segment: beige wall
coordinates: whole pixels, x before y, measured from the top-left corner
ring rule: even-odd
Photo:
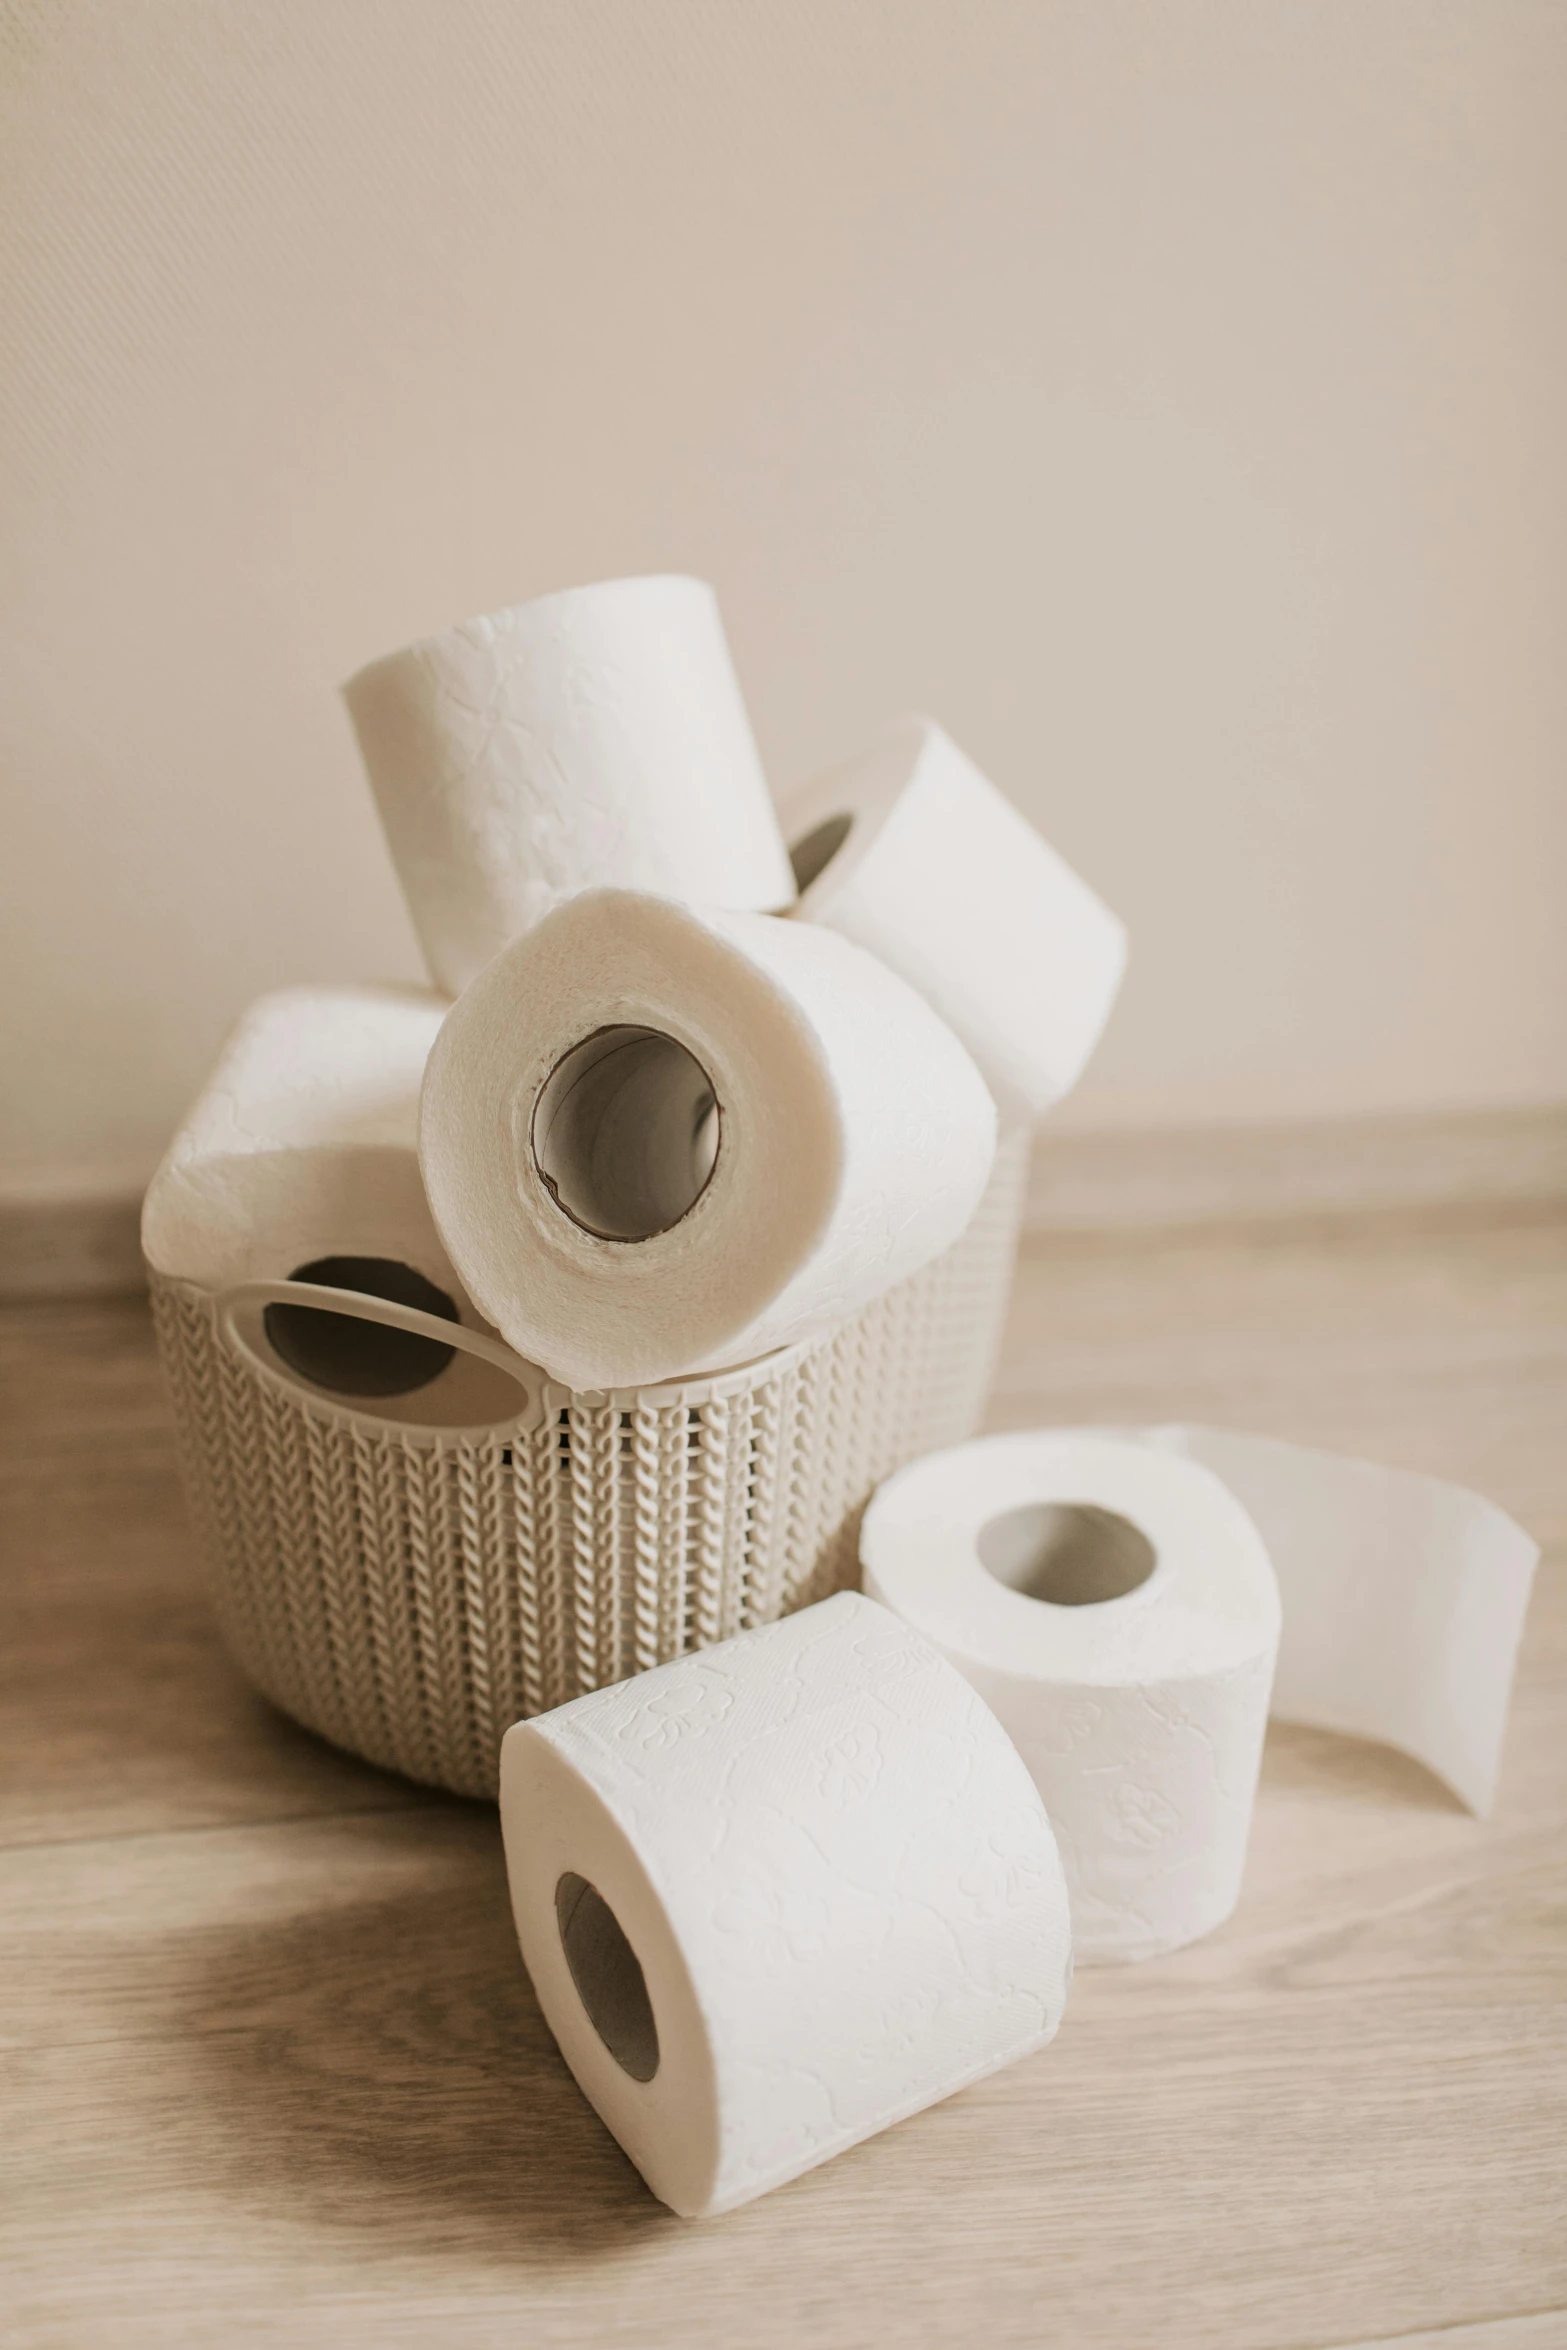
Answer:
[[[1134,971],[1100,1060],[1066,1115],[1081,1125],[1242,1120],[1567,1096],[1567,7],[1541,0],[226,0],[24,0],[0,10],[5,500],[4,1148],[14,1182],[110,1181],[143,1173],[234,1013],[256,990],[300,976],[414,972],[417,960],[333,688],[363,659],[475,609],[617,570],[690,567],[718,582],[774,781],[785,785],[904,705],[929,705],[1129,920]]]

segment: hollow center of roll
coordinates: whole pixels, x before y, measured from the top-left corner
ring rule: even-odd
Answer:
[[[804,836],[789,851],[797,890],[804,893],[836,856],[849,836],[854,820],[852,814],[840,814],[827,819]]]
[[[629,1243],[648,1239],[676,1225],[695,1205],[711,1177],[720,1147],[721,1119],[713,1083],[699,1061],[673,1037],[650,1028],[620,1024],[595,1031],[562,1057],[539,1092],[531,1124],[535,1163],[555,1202],[572,1221],[600,1238]]]
[[[1087,1504],[1040,1502],[1021,1505],[991,1518],[979,1533],[976,1546],[981,1563],[999,1582],[1027,1597],[1062,1607],[1095,1604],[1125,1596],[1147,1582],[1157,1564],[1157,1552],[1140,1529],[1118,1513]]]
[[[568,1871],[557,1881],[555,1905],[564,1954],[585,2012],[612,2056],[633,2079],[644,2083],[654,2077],[659,2061],[658,2037],[642,1967],[612,1910],[590,1881]]]
[[[310,1306],[273,1303],[266,1307],[263,1322],[267,1341],[283,1363],[313,1385],[341,1395],[388,1398],[411,1393],[433,1381],[453,1359],[455,1350],[434,1339]],[[454,1323],[461,1319],[455,1301],[411,1267],[391,1259],[346,1256],[318,1259],[296,1267],[288,1278],[378,1297]]]

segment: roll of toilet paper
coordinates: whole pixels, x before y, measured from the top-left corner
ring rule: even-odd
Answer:
[[[546,597],[468,622],[366,667],[343,690],[415,924],[435,980],[456,994],[500,948],[560,900],[594,884],[619,884],[725,908],[776,910],[793,900],[793,880],[711,587],[691,577],[619,579]]]
[[[501,1750],[501,1810],[516,1929],[541,2006],[580,2087],[657,2196],[682,2216],[708,2216],[744,2203],[1048,2041],[1059,2021],[1070,1974],[1069,1912],[1054,1841],[1039,1798],[1010,1742],[973,1692],[916,1633],[858,1594],[846,1594],[513,1727]]]
[[[1153,1428],[1057,1430],[982,1440],[913,1464],[878,1490],[861,1529],[866,1587],[936,1641],[990,1702],[1020,1745],[1056,1826],[1072,1890],[1080,1956],[1145,1956],[1220,1923],[1238,1888],[1267,1683],[1276,1590],[1283,1605],[1272,1709],[1278,1716],[1391,1744],[1415,1756],[1481,1813],[1494,1794],[1513,1674],[1538,1548],[1518,1525],[1482,1497],[1441,1481],[1258,1437],[1180,1425]],[[1196,1557],[1216,1599],[1193,1606],[1184,1561]],[[1211,1630],[1221,1670],[1206,1657]]]
[[[825,1331],[947,1248],[965,1228],[984,1189],[995,1150],[995,1108],[967,1053],[917,994],[859,949],[830,933],[761,916],[695,910],[635,893],[595,890],[565,903],[492,962],[455,1005],[430,1056],[421,1108],[420,1157],[437,1228],[472,1297],[518,1351],[576,1389],[613,1387],[731,1365]]]
[[[1070,1431],[990,1437],[928,1457],[893,1476],[873,1497],[860,1536],[866,1590],[931,1639],[970,1681],[1011,1735],[1042,1794],[1062,1852],[1079,1957],[1137,1959],[1172,1949],[1220,1925],[1238,1900],[1279,1634],[1279,1591],[1262,1539],[1239,1503],[1206,1468],[1098,1435]]]
[[[311,1260],[351,1257],[395,1259],[448,1293],[458,1286],[425,1200],[417,1162],[417,1109],[425,1062],[447,1011],[445,999],[417,988],[362,986],[288,989],[259,999],[243,1017],[169,1147],[145,1197],[142,1226],[143,1251],[156,1271],[216,1289],[251,1279],[284,1279]]]
[[[800,892],[795,918],[832,928],[871,951],[922,993],[969,1049],[1006,1119],[1036,1120],[1077,1083],[1109,1017],[1125,969],[1126,933],[1118,920],[936,724],[917,715],[894,724],[864,755],[816,779],[784,804],[783,818]]]
[[[362,986],[288,991],[261,999],[242,1020],[157,1171],[143,1207],[142,1248],[154,1273],[221,1295],[254,1283],[309,1283],[317,1289],[352,1292],[473,1329],[482,1325],[438,1238],[417,1166],[417,1103],[424,1061],[446,1011],[445,1000],[415,989]],[[516,1414],[517,1383],[438,1340],[350,1312],[320,1311],[280,1296],[246,1301],[245,1340],[273,1369],[383,1419],[478,1425]]]

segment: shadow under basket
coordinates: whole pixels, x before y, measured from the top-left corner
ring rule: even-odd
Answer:
[[[972,1435],[983,1412],[1005,1315],[1026,1180],[1028,1136],[1007,1137],[974,1222],[953,1249],[821,1340],[713,1376],[579,1395],[547,1379],[492,1337],[371,1296],[294,1282],[252,1283],[222,1294],[148,1270],[160,1350],[172,1392],[187,1491],[208,1554],[225,1639],[254,1685],[303,1725],[371,1762],[465,1795],[495,1798],[500,1740],[511,1723],[856,1584],[859,1517],[876,1484],[909,1459]],[[436,1377],[396,1399],[342,1395],[305,1377],[273,1343],[278,1305],[296,1317],[308,1304],[455,1348]]]

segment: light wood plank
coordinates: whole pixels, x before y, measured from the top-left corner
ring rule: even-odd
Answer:
[[[1035,1146],[1026,1211],[1031,1228],[1059,1232],[1167,1230],[1179,1226],[1360,1218],[1392,1212],[1496,1217],[1541,1206],[1557,1211],[1567,1191],[1567,1103],[1520,1109],[1318,1121],[1224,1128],[1085,1131],[1047,1122]]]
[[[1344,2345],[1342,2350],[1563,2350],[1567,2342],[1567,2311],[1559,2309],[1427,2331]]]
[[[140,1242],[141,1186],[100,1190],[64,1180],[54,1188],[0,1196],[0,1300],[134,1295],[146,1289]]]
[[[1474,1230],[1388,1218],[1371,1224],[1097,1239],[1025,1239],[990,1419],[997,1428],[1102,1421],[1206,1420],[1362,1455],[1473,1485],[1516,1514],[1541,1541],[1567,1540],[1567,1226],[1559,1219]]]
[[[1157,1966],[1085,1972],[1056,2047],[728,2220],[690,2229],[659,2214],[569,2084],[537,2013],[512,1942],[495,1822],[483,1811],[279,1825],[16,1851],[0,1857],[0,1891],[17,1978],[0,1992],[15,2044],[0,2060],[15,2136],[36,2158],[0,2219],[0,2270],[33,2274],[35,2326],[71,2313],[89,2338],[120,2339],[119,2313],[171,2309],[197,2339],[232,2299],[291,2341],[327,2341],[351,2305],[408,2340],[435,2317],[460,2341],[528,2312],[530,2340],[607,2343],[966,2341],[975,2294],[994,2342],[1037,2341],[1043,2314],[1067,2341],[1279,2344],[1348,2340],[1368,2308],[1414,2323],[1567,2290],[1567,2243],[1561,2231],[1560,2120],[1542,2086],[1567,2074],[1559,1817],[1534,1779],[1513,1773],[1501,1818],[1485,1828],[1451,1809],[1420,1776],[1360,1748],[1284,1733],[1272,1742],[1246,1902],[1232,1927]],[[1545,1695],[1560,1705],[1567,1577],[1548,1586]]]
[[[179,1490],[168,1407],[144,1300],[9,1308],[0,1321],[0,1844],[350,1809],[403,1808],[419,1799],[447,1803],[331,1749],[285,1720],[254,1695],[225,1654],[205,1594],[203,1571]]]

